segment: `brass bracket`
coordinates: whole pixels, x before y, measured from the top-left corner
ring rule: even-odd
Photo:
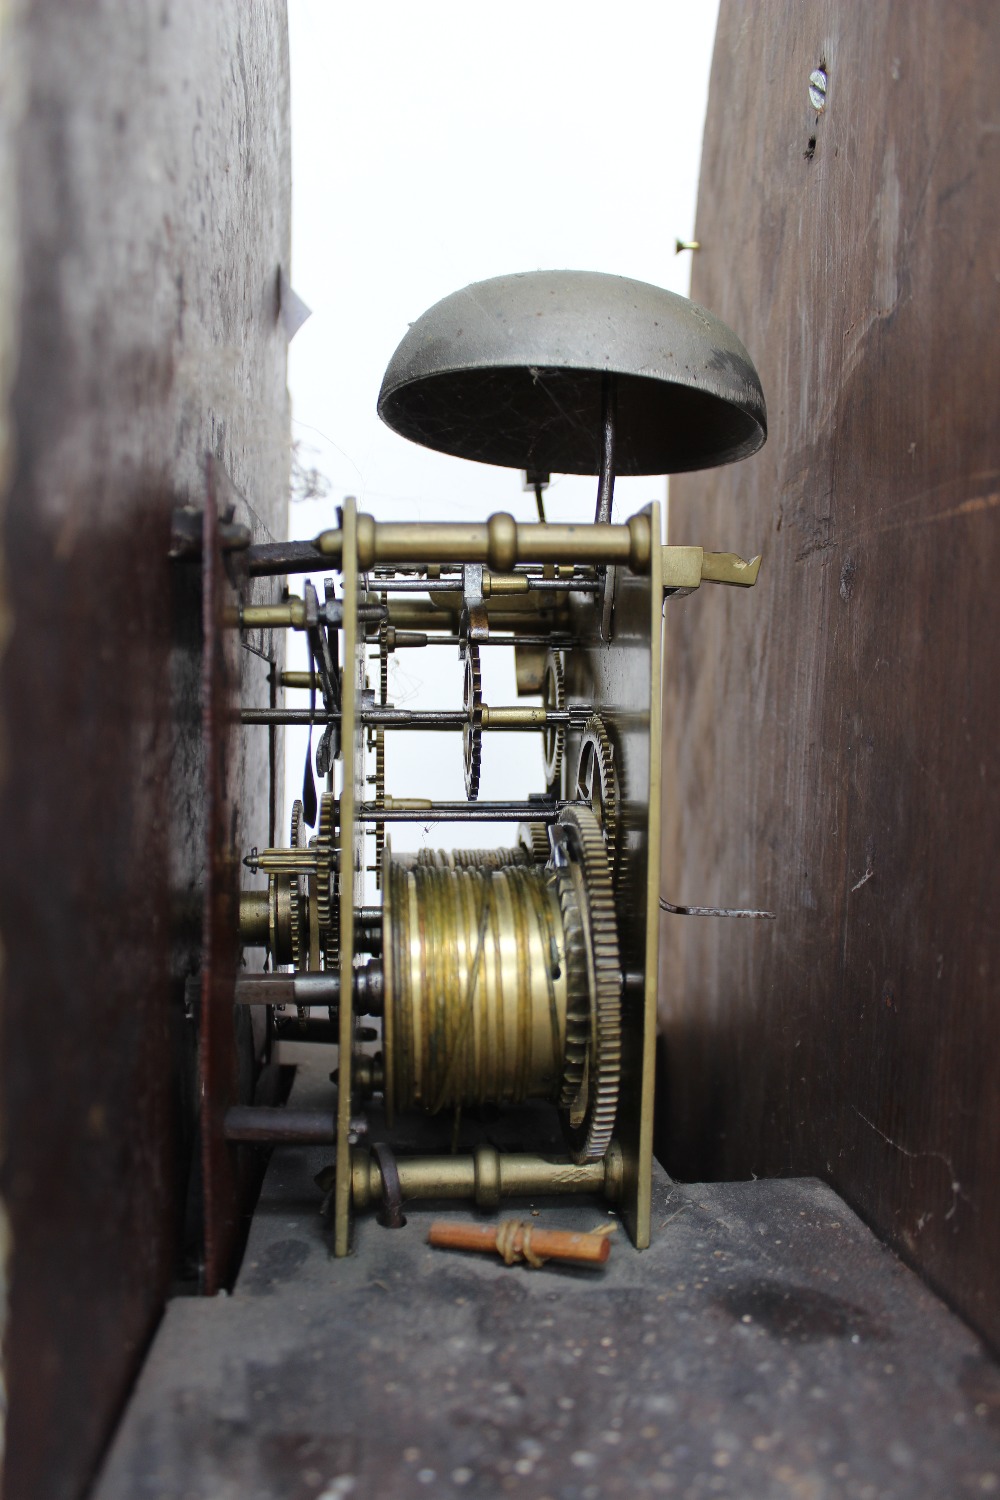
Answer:
[[[703,581],[750,588],[756,583],[762,558],[759,554],[748,561],[733,553],[707,552],[702,547],[666,545],[662,547],[662,569],[664,594],[672,596],[685,595],[697,589]]]

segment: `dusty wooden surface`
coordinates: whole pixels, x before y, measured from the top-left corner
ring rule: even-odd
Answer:
[[[1000,14],[989,0],[963,4],[723,2],[703,158],[692,295],[732,324],[758,363],[769,405],[770,440],[758,458],[722,472],[684,478],[672,486],[671,540],[765,553],[755,593],[718,590],[666,606],[664,891],[673,901],[762,904],[778,913],[774,925],[666,919],[661,991],[663,1046],[661,1142],[668,1168],[688,1177],[813,1172],[823,1176],[996,1344],[1000,1339],[1000,1194],[1000,927],[994,910],[1000,827],[1000,409],[1000,111]],[[826,110],[818,118],[808,99],[809,72],[824,63],[829,75]]]
[[[39,0],[4,12],[0,186],[5,231],[0,271],[0,451],[11,438],[7,473],[0,458],[3,647],[0,657],[0,816],[5,850],[0,866],[2,1149],[0,1241],[9,1236],[9,1302],[4,1356],[9,1399],[4,1497],[68,1500],[84,1490],[122,1405],[180,1256],[185,1200],[197,1200],[194,1058],[205,841],[200,703],[200,580],[167,562],[172,507],[204,500],[204,453],[214,452],[270,529],[282,532],[287,470],[286,340],[277,308],[279,267],[288,265],[289,179],[285,21],[282,0],[246,7],[181,0]],[[234,840],[258,844],[268,835],[267,744],[262,737],[232,769],[240,812]],[[266,703],[265,663],[244,654],[245,692]]]

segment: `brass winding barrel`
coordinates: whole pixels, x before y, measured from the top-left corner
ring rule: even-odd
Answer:
[[[470,865],[459,856],[394,856],[387,847],[384,865],[383,958],[385,969],[384,1039],[387,1112],[417,1107],[432,1112],[451,1107],[516,1101],[531,1097],[558,1099],[564,1062],[567,1002],[567,961],[556,871],[496,857],[492,850]]]

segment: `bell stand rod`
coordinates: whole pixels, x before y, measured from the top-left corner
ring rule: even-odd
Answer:
[[[356,715],[358,723],[368,726],[411,731],[464,730],[471,721],[466,709],[446,710],[411,710],[377,706],[360,712]],[[579,727],[580,717],[569,710],[548,709],[515,705],[490,708],[483,704],[483,729],[499,730],[545,729],[551,727]],[[241,722],[248,725],[298,725],[339,723],[343,717],[339,711],[278,708],[243,708],[240,713]]]
[[[603,372],[601,387],[601,449],[600,472],[595,515],[595,523],[610,524],[614,491],[617,407],[617,379],[615,373]]]

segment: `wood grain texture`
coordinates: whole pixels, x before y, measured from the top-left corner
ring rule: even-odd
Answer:
[[[72,1500],[88,1486],[181,1258],[185,1202],[197,1200],[195,1022],[206,840],[200,698],[201,634],[199,569],[168,562],[172,508],[204,500],[206,452],[215,453],[271,530],[283,529],[288,459],[285,335],[279,319],[277,280],[289,253],[288,89],[284,7],[280,0],[245,7],[183,0],[40,0],[4,8],[0,178],[4,241],[0,264],[0,447],[9,442],[6,470],[0,453],[0,741],[0,938],[3,955],[0,998],[0,1195],[9,1235],[9,1304],[4,1350],[9,1406],[3,1496]],[[231,771],[240,788],[233,842],[260,843],[269,832],[267,735]],[[244,693],[266,703],[266,662],[244,652]]]
[[[769,405],[770,439],[760,456],[731,469],[680,479],[671,486],[670,540],[765,554],[755,592],[715,590],[666,606],[663,891],[673,901],[767,906],[778,914],[773,925],[665,918],[661,983],[662,1078],[660,1148],[668,1168],[685,1177],[819,1173],[996,1344],[1000,1342],[1000,1194],[1000,926],[994,912],[1000,825],[1000,346],[996,337],[1000,289],[1000,12],[989,4],[722,2],[704,147],[692,295],[732,325],[758,363]],[[826,109],[817,117],[808,98],[809,72],[823,63],[829,75]]]

